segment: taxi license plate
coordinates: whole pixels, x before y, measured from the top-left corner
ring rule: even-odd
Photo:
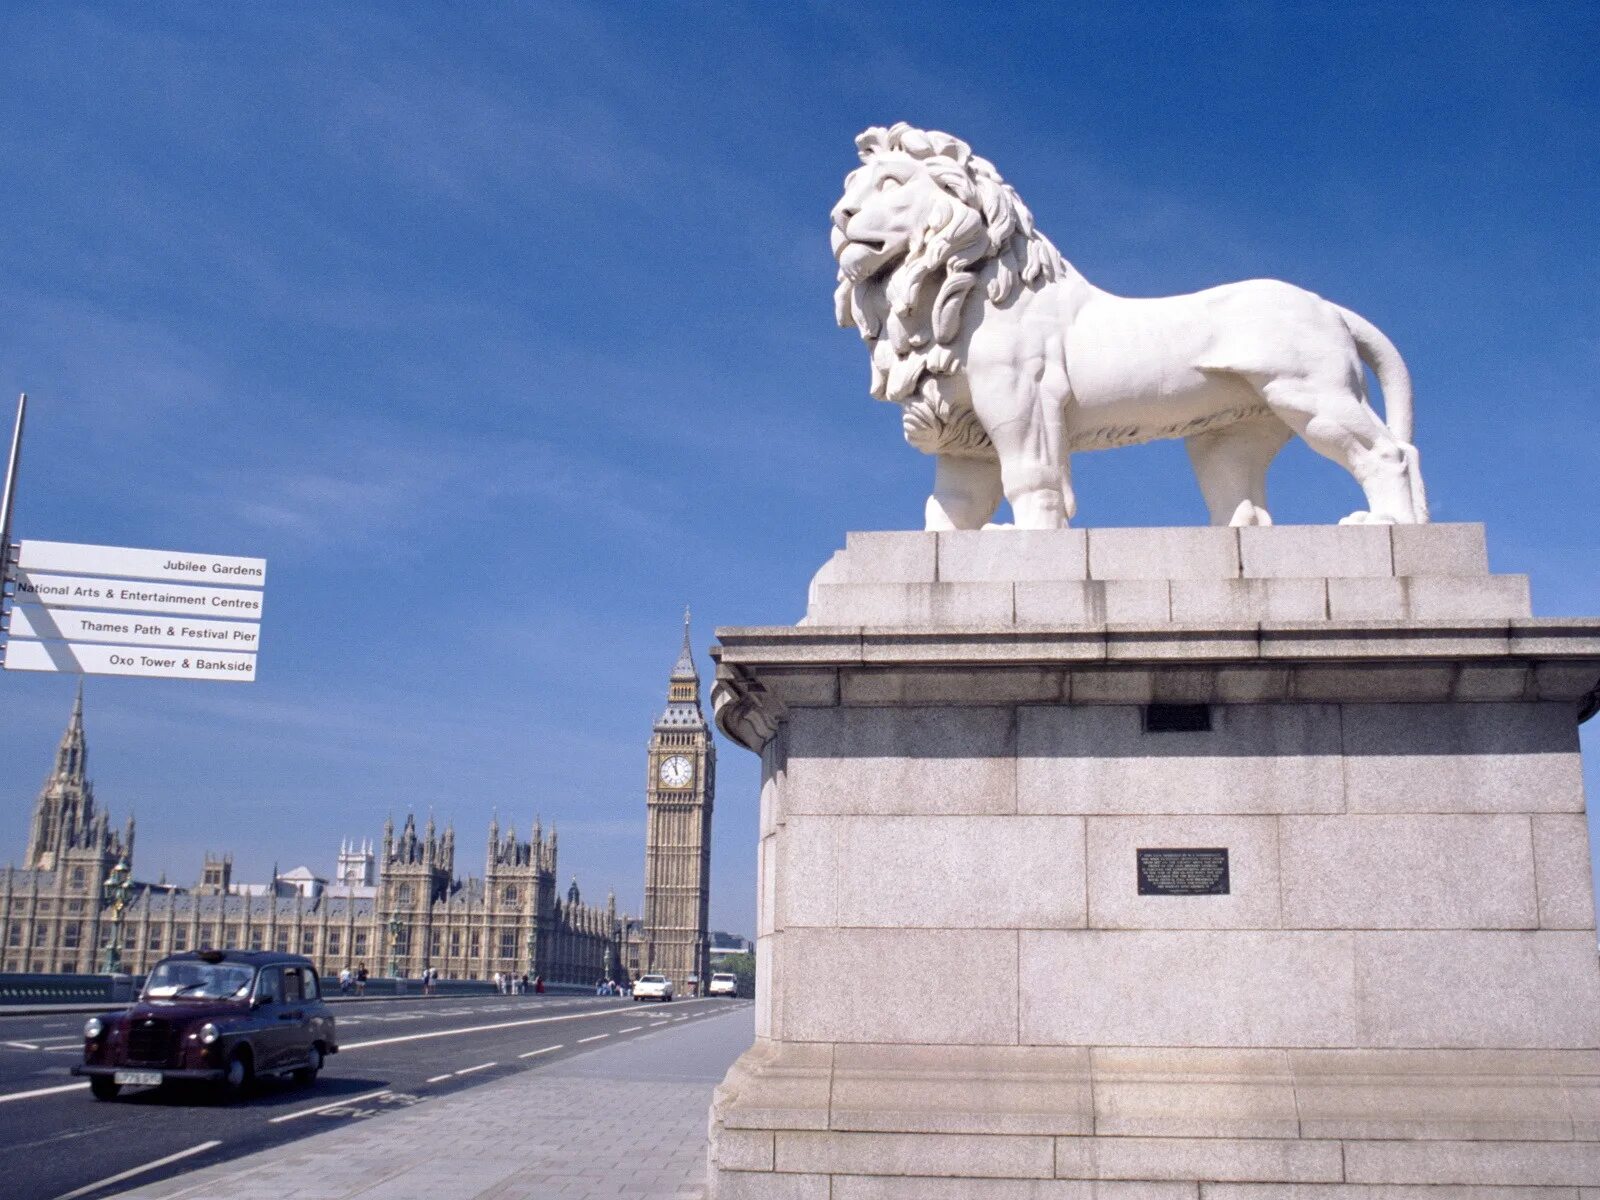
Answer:
[[[161,1072],[155,1071],[119,1070],[114,1073],[113,1080],[117,1085],[132,1086],[158,1086],[162,1083],[163,1077]]]

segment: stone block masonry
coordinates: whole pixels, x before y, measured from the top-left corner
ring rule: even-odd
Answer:
[[[712,1110],[712,1182],[718,1196],[1311,1196],[1397,1200],[1426,1185],[1480,1197],[1571,1195],[1538,1189],[1600,1188],[1600,984],[1577,727],[1600,696],[1600,621],[1533,618],[1523,577],[1490,575],[1481,526],[857,534],[818,574],[800,627],[719,630],[716,714],[726,733],[762,754],[758,1045],[730,1070]],[[1212,896],[1141,892],[1137,855],[1150,849],[1227,851],[1228,889]],[[770,1165],[740,1142],[751,1129],[772,1134]]]

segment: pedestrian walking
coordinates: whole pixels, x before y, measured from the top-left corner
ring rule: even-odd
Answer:
[[[357,996],[364,996],[366,985],[368,978],[368,971],[364,963],[358,963],[355,975],[356,989]]]

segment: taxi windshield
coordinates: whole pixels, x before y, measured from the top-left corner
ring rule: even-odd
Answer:
[[[210,963],[198,960],[170,960],[158,964],[147,979],[143,992],[144,998],[164,998],[225,999],[247,996],[256,972],[252,966],[238,963]]]

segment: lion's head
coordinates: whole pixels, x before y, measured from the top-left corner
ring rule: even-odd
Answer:
[[[889,128],[871,127],[855,139],[863,165],[847,175],[843,196],[833,209],[832,248],[839,264],[836,309],[840,325],[855,325],[872,349],[872,396],[906,405],[905,435],[917,448],[937,453],[988,453],[987,439],[939,384],[960,367],[952,346],[960,330],[965,302],[987,263],[996,262],[986,293],[992,302],[1003,305],[1023,286],[1057,277],[1062,263],[1054,247],[1034,229],[1031,213],[991,164],[950,134],[916,129],[903,122]]]

